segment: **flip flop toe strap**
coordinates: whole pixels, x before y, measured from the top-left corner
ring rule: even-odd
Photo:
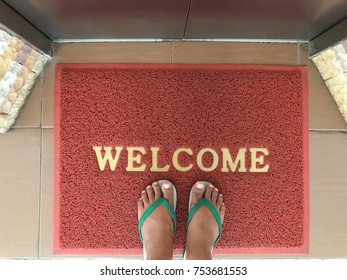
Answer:
[[[140,239],[143,244],[143,239],[141,231],[142,226],[145,221],[150,215],[158,206],[163,205],[167,210],[169,214],[173,221],[173,233],[175,233],[176,229],[176,225],[177,221],[174,209],[173,209],[169,203],[165,198],[161,197],[152,204],[149,208],[145,210],[139,221],[138,226],[138,230]]]
[[[218,225],[219,230],[219,234],[214,243],[215,246],[219,240],[221,236],[222,230],[222,223],[219,214],[214,206],[209,200],[205,199],[200,199],[189,212],[187,224],[187,229],[188,227],[188,226],[193,217],[196,213],[202,206],[206,206],[210,211],[215,219]]]

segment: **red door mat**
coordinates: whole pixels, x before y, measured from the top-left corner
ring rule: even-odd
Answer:
[[[137,234],[137,202],[143,189],[155,180],[168,179],[175,184],[178,194],[177,216],[178,222],[174,242],[175,254],[181,254],[185,241],[189,190],[197,180],[205,180],[214,184],[224,196],[227,208],[221,240],[214,249],[214,254],[287,254],[308,253],[308,152],[307,75],[306,67],[235,65],[169,65],[59,64],[56,72],[55,117],[54,254],[141,255],[142,246]]]

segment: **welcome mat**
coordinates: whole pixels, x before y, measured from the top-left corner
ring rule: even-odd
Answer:
[[[175,184],[178,194],[177,216],[178,223],[174,241],[175,254],[180,254],[185,243],[189,189],[197,180],[205,180],[214,184],[224,196],[227,209],[224,222],[222,238],[214,250],[214,254],[287,254],[308,253],[308,147],[307,78],[306,67],[235,65],[169,65],[59,64],[56,72],[55,119],[54,254],[141,255],[142,246],[137,235],[137,202],[143,189],[155,180],[168,179]]]

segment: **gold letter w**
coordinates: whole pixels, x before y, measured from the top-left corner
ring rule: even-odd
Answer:
[[[101,151],[102,147],[98,146],[93,146],[93,150],[94,150],[96,155],[100,171],[104,171],[107,161],[109,164],[111,172],[112,171],[114,171],[117,165],[120,155],[120,154],[123,149],[123,147],[115,147],[116,153],[114,158],[111,153],[112,147],[104,147],[105,154],[102,157]]]

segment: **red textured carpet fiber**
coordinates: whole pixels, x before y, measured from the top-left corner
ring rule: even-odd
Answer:
[[[170,179],[176,186],[178,195],[177,216],[178,221],[174,244],[176,254],[181,253],[185,243],[188,198],[191,186],[198,180],[205,180],[214,184],[224,196],[227,212],[225,216],[222,238],[214,250],[215,254],[295,254],[308,252],[308,139],[307,112],[307,76],[306,67],[234,65],[167,65],[59,64],[56,71],[55,124],[54,254],[141,255],[141,245],[137,232],[137,202],[143,189],[155,180]]]

